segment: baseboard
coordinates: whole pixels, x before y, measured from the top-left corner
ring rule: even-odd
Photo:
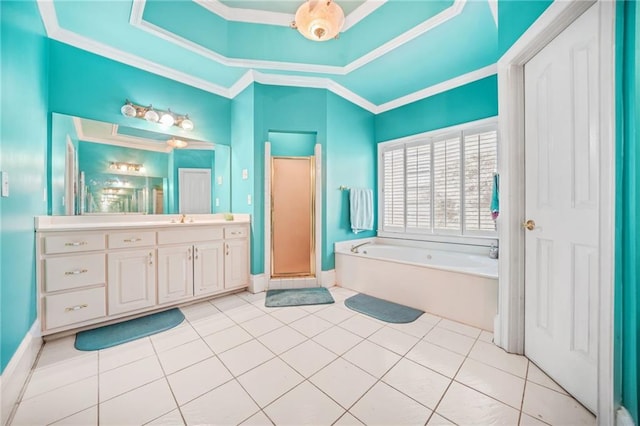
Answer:
[[[616,426],[635,426],[634,420],[633,419],[630,414],[624,407],[621,407],[617,410],[616,415]]]
[[[40,321],[36,320],[26,335],[11,359],[0,378],[0,424],[7,424],[10,417],[17,403],[25,383],[29,376],[32,367],[37,357],[39,351],[42,345],[42,340],[40,332]]]
[[[254,294],[265,291],[267,282],[265,274],[259,274],[255,275],[250,275],[250,281],[248,291]]]
[[[321,271],[320,276],[320,283],[322,287],[328,288],[336,285],[336,274],[335,269],[331,269],[333,270],[325,271]]]
[[[500,347],[501,345],[501,330],[500,326],[501,322],[499,314],[494,317],[493,338],[493,343],[498,346]]]

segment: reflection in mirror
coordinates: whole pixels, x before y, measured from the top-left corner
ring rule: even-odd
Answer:
[[[51,144],[49,152],[49,182],[48,189],[49,211],[52,215],[125,213],[131,214],[194,213],[187,204],[189,197],[211,200],[204,206],[199,202],[198,213],[230,212],[230,147],[223,145],[215,145],[210,142],[184,139],[188,146],[178,149],[168,142],[173,136],[162,133],[54,113],[52,120]],[[180,188],[185,185],[179,178],[186,170],[197,171],[208,177],[207,194],[199,193],[192,188]]]

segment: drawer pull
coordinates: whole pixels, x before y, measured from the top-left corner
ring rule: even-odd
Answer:
[[[231,235],[238,235],[242,232],[237,231],[233,231],[232,230]]]
[[[89,272],[88,271],[87,269],[77,269],[79,270],[69,271],[65,272],[65,276],[77,275],[85,273]]]
[[[66,246],[76,247],[85,245],[88,243],[85,241],[81,241],[79,242],[69,242],[65,243],[65,247]]]
[[[124,239],[124,242],[129,243],[133,243],[137,242],[142,241],[142,238],[130,238],[128,239]]]
[[[67,307],[65,310],[65,312],[71,312],[79,310],[88,307],[88,304],[84,304],[80,305],[76,305],[71,307]]]

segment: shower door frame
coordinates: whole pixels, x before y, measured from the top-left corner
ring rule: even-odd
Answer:
[[[311,284],[319,286],[324,285],[324,280],[330,281],[331,277],[326,272],[322,273],[322,260],[321,256],[322,250],[322,202],[323,198],[322,189],[322,155],[321,144],[317,143],[314,147],[314,203],[314,226],[315,242],[313,251],[315,255],[315,276],[307,277],[307,285]],[[277,281],[280,285],[280,281],[288,278],[271,278],[272,267],[271,262],[271,160],[271,143],[266,140],[265,145],[264,168],[264,189],[265,193],[264,202],[264,277],[266,288],[269,288],[271,281]]]

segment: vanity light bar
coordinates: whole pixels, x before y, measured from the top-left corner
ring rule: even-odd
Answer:
[[[123,172],[144,172],[145,170],[144,166],[141,164],[122,162],[111,162],[108,169]]]
[[[138,105],[131,102],[127,99],[121,108],[121,112],[124,116],[134,118],[144,119],[150,122],[158,123],[165,127],[170,127],[174,125],[183,129],[184,130],[193,130],[194,126],[193,122],[190,120],[188,114],[183,115],[174,113],[170,109],[164,110],[155,109],[152,105],[146,106]]]

